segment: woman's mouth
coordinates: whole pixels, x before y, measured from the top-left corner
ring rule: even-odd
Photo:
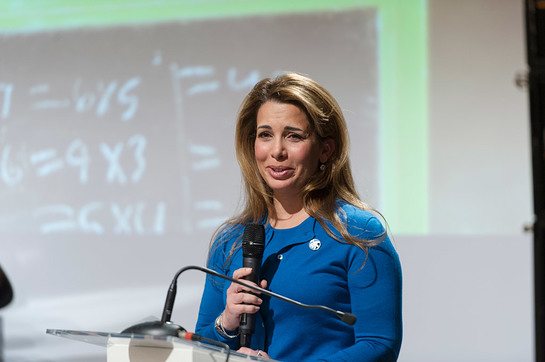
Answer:
[[[294,169],[289,167],[282,167],[269,166],[267,169],[269,173],[273,178],[278,179],[285,179],[291,177],[294,171]]]

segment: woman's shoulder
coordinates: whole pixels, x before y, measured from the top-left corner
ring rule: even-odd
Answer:
[[[377,214],[367,210],[363,210],[360,208],[344,201],[338,201],[338,215],[347,228],[351,235],[366,238],[376,238],[385,234],[385,229]]]
[[[208,266],[214,268],[220,268],[220,266],[224,266],[226,261],[231,254],[231,250],[235,248],[235,243],[240,242],[243,231],[243,225],[234,223],[226,223],[220,227],[215,233],[210,246],[208,258]]]
[[[339,213],[343,214],[348,218],[355,219],[362,221],[366,221],[376,216],[372,212],[362,209],[356,206],[345,201],[339,200],[337,203],[337,208]]]
[[[216,248],[226,249],[225,248],[229,249],[236,240],[239,239],[243,232],[244,227],[242,224],[234,223],[228,223],[221,226],[216,232],[213,239],[213,246]]]

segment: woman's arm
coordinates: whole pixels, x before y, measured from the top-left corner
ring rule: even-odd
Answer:
[[[262,302],[261,298],[255,294],[246,292],[251,290],[237,284],[209,275],[207,275],[205,286],[201,301],[198,319],[195,332],[207,338],[214,339],[228,344],[232,348],[238,348],[239,340],[237,333],[240,322],[240,315],[244,313],[255,313],[259,310],[259,306]],[[221,236],[216,242],[217,244],[211,250],[208,266],[212,269],[224,275],[230,275],[230,270],[224,268],[226,252],[229,246],[226,242],[221,242]],[[230,277],[241,280],[252,272],[251,268],[237,268]],[[261,281],[260,286],[265,289],[267,285],[266,281]],[[255,285],[253,282],[246,281],[244,282]]]
[[[401,265],[396,251],[387,237],[382,243],[368,250],[368,258],[364,266],[361,270],[361,258],[353,257],[348,270],[348,285],[350,292],[352,311],[357,317],[357,321],[354,326],[355,344],[348,348],[321,359],[321,361],[397,361],[402,339],[402,280]],[[366,232],[380,232],[384,229],[376,218],[371,218],[367,224]]]
[[[233,349],[238,348],[238,338],[227,338],[219,333],[215,327],[215,322],[218,317],[225,309],[225,301],[224,290],[226,290],[229,282],[219,278],[210,275],[206,275],[204,290],[202,295],[196,327],[195,329],[196,333],[204,337],[227,343]],[[224,229],[219,234],[210,249],[207,266],[219,273],[226,275],[229,272],[224,267],[228,252],[229,237],[233,235]]]

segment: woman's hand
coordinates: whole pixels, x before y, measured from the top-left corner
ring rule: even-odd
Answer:
[[[232,283],[227,291],[226,306],[222,318],[222,324],[225,329],[233,331],[239,327],[240,321],[240,315],[244,313],[254,314],[259,310],[259,306],[263,301],[256,295],[247,292],[259,293],[236,283]],[[250,285],[258,286],[254,283],[249,281],[243,280],[244,277],[251,274],[253,268],[241,268],[234,271],[233,275],[233,279],[240,280]],[[264,289],[266,288],[267,284],[266,280],[262,280],[259,286]]]
[[[241,347],[237,352],[238,352],[259,357],[261,358],[270,359],[271,359],[269,355],[265,352],[260,350],[253,350],[249,348],[245,347]]]
[[[259,306],[263,301],[256,295],[247,292],[260,293],[236,283],[232,283],[227,290],[227,298],[224,313],[223,311],[222,322],[223,328],[232,331],[236,330],[240,324],[240,315],[244,313],[253,314],[259,310]],[[254,283],[243,279],[246,276],[252,274],[252,268],[239,268],[233,274],[233,279],[240,280],[250,285],[259,286]],[[267,286],[267,280],[261,280],[259,287],[265,289]]]

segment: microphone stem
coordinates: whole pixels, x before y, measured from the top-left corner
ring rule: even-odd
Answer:
[[[199,270],[207,274],[210,274],[218,277],[238,284],[259,292],[270,297],[273,297],[304,308],[311,309],[320,309],[334,314],[343,321],[348,324],[353,324],[356,317],[349,313],[335,310],[326,306],[318,305],[308,305],[291,299],[262,288],[248,284],[242,281],[228,277],[211,269],[198,266],[190,265],[179,270],[176,274],[171,285],[171,290],[174,284],[174,291],[176,287],[176,282],[179,275],[187,270]],[[170,314],[172,313],[172,309],[174,298],[172,298],[172,303],[167,309],[168,299],[165,305],[164,315],[170,310],[167,321],[170,321]],[[345,318],[348,314],[351,323],[347,322]]]
[[[177,275],[172,282],[167,293],[167,297],[166,298],[162,316],[161,321],[163,323],[170,322],[173,308],[177,292]]]

